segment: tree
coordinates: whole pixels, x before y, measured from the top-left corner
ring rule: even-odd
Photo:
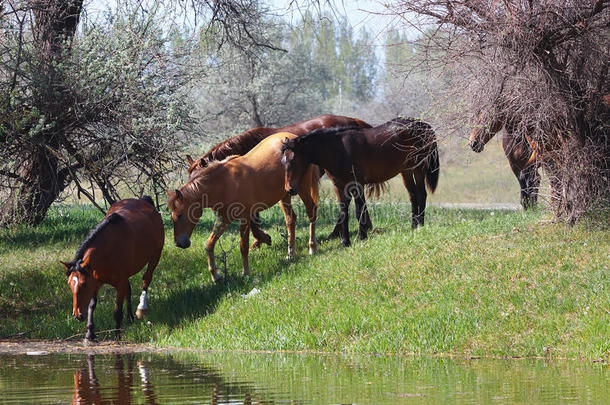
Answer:
[[[42,220],[51,205],[67,187],[73,186],[95,204],[97,200],[91,190],[99,190],[107,204],[121,198],[121,190],[129,190],[129,194],[140,194],[145,187],[156,193],[161,188],[181,146],[179,134],[192,129],[188,95],[193,76],[200,73],[199,66],[188,63],[196,43],[175,41],[173,18],[180,12],[188,17],[205,15],[209,27],[214,27],[217,43],[245,47],[273,47],[252,22],[258,15],[257,0],[192,1],[187,12],[183,2],[129,1],[119,3],[115,12],[103,21],[83,20],[83,0],[15,0],[0,3],[0,226],[22,223],[37,224]]]
[[[339,23],[340,30],[329,16],[317,21],[311,14],[306,14],[294,28],[277,18],[264,18],[256,25],[265,27],[264,36],[275,38],[275,44],[280,50],[259,47],[248,52],[236,47],[224,47],[220,49],[204,35],[202,39],[208,51],[202,57],[209,67],[208,74],[199,82],[198,103],[207,130],[216,134],[232,135],[246,128],[260,126],[281,126],[326,112],[340,91],[345,97],[363,100],[371,98],[375,90],[376,59],[366,46],[370,44],[370,36],[365,30],[356,38],[346,22]]]
[[[514,0],[496,1],[476,0],[462,1],[415,0],[394,2],[390,11],[401,17],[409,26],[433,28],[423,33],[422,53],[429,64],[451,66],[456,99],[468,104],[472,123],[486,122],[489,116],[502,116],[519,128],[521,136],[530,136],[553,184],[552,202],[558,215],[572,222],[588,210],[598,206],[608,207],[610,199],[609,144],[609,107],[603,100],[610,91],[608,77],[610,38],[610,2],[606,0],[577,1],[531,0]]]

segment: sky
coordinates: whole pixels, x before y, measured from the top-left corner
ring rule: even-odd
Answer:
[[[386,31],[396,20],[392,17],[387,15],[383,15],[386,9],[381,0],[333,0],[337,14],[346,16],[356,32],[362,27],[366,27],[369,32],[373,33],[376,44],[381,45]],[[285,16],[288,20],[300,18],[301,11],[294,6],[290,7],[292,0],[267,0],[262,2],[269,5],[274,13]],[[85,9],[90,17],[94,18],[102,13],[108,6],[113,7],[117,4],[117,0],[85,0]],[[326,0],[321,0],[322,3]]]

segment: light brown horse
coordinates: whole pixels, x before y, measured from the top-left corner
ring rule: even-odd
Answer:
[[[140,199],[125,199],[117,202],[110,207],[106,216],[93,230],[80,246],[71,262],[60,262],[65,266],[68,284],[73,294],[73,314],[79,321],[83,321],[87,313],[87,328],[86,339],[91,340],[95,338],[93,320],[93,313],[96,307],[98,291],[103,284],[109,284],[117,290],[116,303],[114,310],[114,317],[116,325],[116,335],[120,338],[120,328],[123,316],[123,300],[127,302],[127,314],[129,321],[134,320],[131,308],[131,287],[128,278],[137,273],[148,263],[147,270],[143,276],[142,293],[136,316],[141,319],[148,310],[147,303],[147,290],[161,255],[164,242],[164,232],[162,220],[150,197],[146,196]]]
[[[380,126],[366,129],[319,129],[297,138],[285,140],[282,147],[283,157],[282,161],[286,169],[285,188],[292,195],[301,182],[308,166],[314,164],[325,170],[335,187],[336,193],[341,196],[340,203],[340,219],[342,226],[342,244],[346,246],[350,245],[348,223],[348,207],[352,197],[355,199],[356,213],[359,223],[358,235],[361,240],[367,237],[366,225],[363,219],[367,209],[364,197],[364,186],[369,185],[377,189],[386,181],[400,173],[411,200],[412,208],[412,227],[423,226],[427,194],[425,185],[433,193],[437,185],[439,173],[439,162],[435,134],[429,125],[419,120],[404,118],[396,118]]]
[[[270,127],[263,127],[253,128],[219,143],[213,147],[199,159],[195,160],[188,155],[187,156],[189,179],[193,176],[194,171],[205,167],[213,162],[221,160],[233,155],[243,155],[249,152],[253,148],[262,140],[275,133],[282,132],[288,132],[297,135],[302,135],[315,129],[321,128],[340,127],[350,127],[371,128],[369,124],[359,119],[343,116],[325,114],[310,119],[304,120],[288,126],[278,128]],[[271,245],[271,239],[269,235],[260,229],[260,218],[258,214],[255,214],[251,222],[251,230],[255,240],[251,248],[258,248],[264,243]],[[338,220],[335,228],[330,237],[339,236],[340,224]],[[365,219],[368,228],[373,228],[367,212]]]
[[[168,192],[168,204],[174,224],[174,239],[177,247],[186,248],[190,246],[190,236],[204,209],[209,207],[216,213],[218,218],[206,245],[209,270],[214,283],[223,278],[215,264],[214,246],[222,234],[233,221],[239,221],[241,240],[240,246],[244,275],[249,275],[248,251],[249,236],[252,216],[257,213],[272,206],[280,200],[288,231],[288,259],[295,254],[295,234],[296,216],[292,208],[290,196],[284,189],[284,169],[280,161],[282,140],[296,138],[294,134],[283,132],[269,136],[244,156],[231,156],[221,161],[215,162],[202,169],[195,171],[195,175],[184,185],[173,192]],[[315,234],[315,225],[318,203],[319,169],[311,165],[306,170],[303,183],[297,191],[304,203],[310,223],[309,251],[312,255],[317,249]]]
[[[521,195],[521,204],[525,210],[536,206],[540,181],[540,176],[536,159],[538,147],[534,141],[527,134],[523,137],[519,137],[517,127],[508,119],[502,115],[498,115],[489,122],[483,125],[479,125],[472,130],[469,139],[469,145],[473,151],[478,153],[483,151],[484,147],[494,135],[504,128],[506,132],[502,138],[502,146],[512,171],[519,182]]]

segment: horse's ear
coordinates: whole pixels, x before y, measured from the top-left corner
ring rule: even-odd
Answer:
[[[60,260],[59,262],[63,265],[64,265],[67,270],[71,269],[70,268],[70,263],[65,262]]]
[[[181,192],[179,191],[181,190],[175,189],[175,194],[178,199],[182,199],[183,197]]]
[[[189,165],[189,166],[193,165],[194,161],[195,162],[193,158],[189,155],[187,153],[186,158],[187,162]]]

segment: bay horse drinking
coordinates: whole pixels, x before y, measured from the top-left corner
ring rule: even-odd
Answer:
[[[283,132],[267,137],[244,156],[231,156],[221,161],[214,162],[195,172],[194,176],[184,185],[173,192],[168,192],[168,203],[174,226],[174,239],[177,247],[188,248],[191,244],[190,237],[196,224],[200,218],[204,208],[210,208],[218,215],[212,233],[206,243],[209,270],[214,283],[223,278],[215,264],[214,249],[216,242],[233,221],[239,221],[241,241],[240,245],[244,276],[249,274],[248,247],[252,216],[280,201],[288,232],[288,259],[295,254],[295,234],[296,216],[291,205],[291,198],[284,188],[284,169],[281,163],[281,154],[282,140],[297,138],[294,134]],[[295,189],[304,203],[310,224],[309,253],[316,253],[315,225],[319,196],[319,169],[311,165],[304,169],[302,185]]]
[[[164,241],[164,232],[162,220],[150,197],[146,196],[139,199],[125,199],[112,204],[105,217],[91,232],[81,244],[71,262],[60,262],[65,266],[68,284],[73,294],[73,314],[79,321],[83,321],[87,315],[87,325],[86,340],[95,339],[93,315],[97,302],[97,294],[103,284],[109,284],[117,290],[114,318],[116,329],[116,336],[120,338],[120,328],[123,317],[123,300],[127,302],[127,314],[129,322],[133,320],[131,301],[131,289],[129,277],[137,273],[147,264],[147,269],[143,276],[142,292],[136,314],[140,320],[148,312],[147,299],[147,290],[152,278],[153,273],[160,259]]]
[[[272,134],[280,132],[288,132],[297,135],[302,135],[318,128],[343,127],[349,127],[372,128],[369,124],[359,119],[343,116],[326,114],[305,120],[286,126],[278,128],[270,127],[260,127],[250,129],[242,133],[227,139],[214,146],[200,158],[196,160],[187,155],[188,169],[189,179],[193,177],[195,171],[199,169],[204,168],[213,162],[222,160],[233,155],[245,155],[261,141]],[[270,245],[271,239],[269,235],[260,229],[260,218],[256,213],[251,222],[251,230],[255,240],[252,246],[254,249],[265,243]],[[331,234],[331,237],[338,236],[340,231],[340,224],[338,220],[334,230]],[[368,228],[373,227],[367,213],[365,219]]]
[[[497,115],[491,119],[489,123],[477,127],[472,130],[469,139],[469,145],[473,151],[478,153],[483,151],[484,147],[493,137],[493,136],[504,128],[506,132],[502,138],[502,146],[509,163],[510,167],[519,183],[521,197],[520,202],[524,209],[532,208],[536,206],[540,181],[540,175],[538,171],[538,164],[535,162],[536,158],[536,146],[528,135],[520,137],[516,126],[513,122],[502,115]]]
[[[427,195],[426,186],[433,193],[438,183],[439,169],[438,152],[434,132],[428,124],[414,119],[396,118],[380,126],[366,129],[347,129],[337,128],[316,130],[297,138],[284,140],[282,150],[285,169],[285,187],[288,192],[293,194],[301,182],[307,167],[312,164],[317,165],[326,172],[334,185],[336,193],[340,196],[340,219],[342,227],[342,245],[349,246],[348,207],[352,197],[355,199],[356,213],[359,223],[358,234],[361,240],[367,237],[364,215],[367,211],[364,194],[364,186],[369,185],[368,189],[379,189],[382,184],[398,174],[402,175],[403,182],[408,191],[412,207],[412,228],[423,225]]]

